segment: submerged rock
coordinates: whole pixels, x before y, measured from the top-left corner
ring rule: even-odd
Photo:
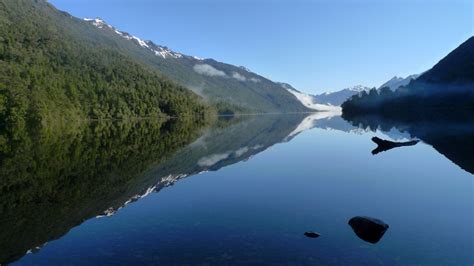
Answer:
[[[310,231],[306,232],[303,234],[307,237],[312,238],[316,238],[320,236],[320,234],[316,232]]]
[[[351,227],[357,236],[363,240],[374,244],[378,242],[382,237],[386,231],[389,227],[389,225],[382,221],[374,218],[361,216],[357,216],[350,219],[348,223]]]

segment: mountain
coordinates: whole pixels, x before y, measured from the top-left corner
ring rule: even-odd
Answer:
[[[309,108],[314,110],[325,111],[335,111],[340,110],[339,106],[345,101],[351,97],[361,92],[370,90],[371,88],[360,85],[355,86],[343,89],[339,91],[333,92],[327,92],[317,95],[313,95],[301,92],[293,87],[289,84],[285,83],[279,83],[281,86],[291,93],[305,106]]]
[[[294,96],[278,84],[243,67],[224,63],[211,59],[205,59],[176,52],[167,47],[156,44],[152,41],[142,39],[117,29],[100,18],[86,19],[84,21],[93,27],[96,35],[101,35],[101,42],[110,43],[119,51],[140,61],[151,68],[159,71],[170,78],[205,98],[211,103],[224,108],[264,112],[284,112],[309,111]]]
[[[401,86],[405,86],[408,85],[411,81],[416,79],[421,75],[419,74],[413,74],[415,75],[410,75],[405,78],[401,77],[395,76],[391,79],[380,86],[379,89],[383,88],[384,87],[389,87],[393,92]]]
[[[386,119],[391,119],[395,121],[413,121],[430,118],[431,120],[435,119],[441,123],[454,119],[458,116],[466,116],[472,115],[472,109],[474,105],[474,37],[471,37],[444,58],[438,63],[415,80],[406,86],[393,91],[387,88],[376,91],[372,90],[368,93],[353,97],[342,105],[343,109],[343,116],[349,119],[358,115],[372,113],[377,115],[381,115]]]
[[[116,43],[87,22],[77,19],[66,13],[59,11],[44,0],[1,0],[0,5],[0,127],[28,122],[35,122],[43,125],[57,123],[63,120],[83,121],[87,119],[110,119],[136,117],[177,116],[204,115],[210,110],[199,96],[178,84],[164,77],[157,71],[143,64],[126,53],[116,48]]]
[[[431,69],[420,76],[417,81],[428,83],[441,84],[474,84],[474,37],[471,37],[441,60]]]
[[[327,105],[339,106],[343,104],[347,100],[353,96],[358,94],[364,91],[368,92],[371,88],[365,86],[359,85],[347,88],[334,92],[327,92],[317,95],[312,96],[314,101],[320,104]],[[411,75],[405,78],[394,76],[393,78],[386,82],[378,88],[380,89],[384,87],[389,87],[393,91],[400,87],[400,86],[404,86],[408,85],[411,80],[416,78],[421,75],[415,74],[416,75]]]
[[[363,91],[367,91],[371,89],[370,88],[365,86],[359,85],[347,88],[334,92],[328,92],[314,96],[315,101],[322,104],[326,104],[335,106],[339,106],[345,101],[354,95],[358,94]]]
[[[279,83],[282,87],[292,94],[306,107],[312,110],[323,111],[337,111],[341,109],[337,106],[335,106],[328,104],[324,104],[318,103],[317,99],[312,95],[304,93],[296,89],[289,84],[285,83]]]

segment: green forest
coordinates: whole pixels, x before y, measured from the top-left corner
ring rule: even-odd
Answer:
[[[62,18],[71,17],[66,13],[59,12],[43,0],[32,1],[24,0],[0,0],[0,127],[28,122],[48,124],[66,120],[109,119],[123,119],[135,117],[182,116],[195,116],[202,117],[214,112],[197,95],[163,77],[157,72],[116,51],[108,45],[90,42],[73,33],[60,23]]]

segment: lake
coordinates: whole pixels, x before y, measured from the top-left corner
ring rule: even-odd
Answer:
[[[374,119],[349,122],[332,113],[223,117],[210,124],[201,124],[190,121],[141,121],[130,123],[94,123],[61,129],[40,131],[21,129],[0,136],[2,142],[1,173],[2,182],[0,230],[0,262],[15,265],[148,265],[219,264],[376,265],[472,265],[474,261],[474,182],[473,126],[457,121],[441,127],[432,123],[392,124]],[[358,216],[377,219],[389,226],[374,242],[366,238],[369,231],[348,224],[351,219]],[[377,149],[374,137],[384,140],[388,146]],[[311,231],[321,234],[316,238],[307,237],[304,233]],[[414,140],[420,140],[400,147],[394,146]]]

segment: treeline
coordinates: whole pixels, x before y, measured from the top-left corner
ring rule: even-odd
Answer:
[[[461,110],[474,108],[474,91],[470,85],[464,85],[432,84],[417,82],[413,82],[405,87],[401,87],[395,91],[390,90],[387,86],[378,90],[375,89],[355,95],[342,104],[343,114],[347,116],[354,114],[375,113],[393,117],[398,116],[417,116],[420,114],[426,115],[430,113],[441,114],[439,113],[455,110],[457,114]]]
[[[67,13],[52,14],[55,10],[44,1],[10,0],[1,0],[0,5],[0,126],[30,121],[46,123],[64,119],[100,119],[167,116],[206,116],[213,111],[196,95],[184,88],[164,78],[154,71],[121,54],[109,46],[95,44],[82,40],[76,35],[70,33],[52,16],[62,16],[69,19]]]
[[[433,118],[439,117],[441,113],[443,117],[454,117],[451,113],[459,113],[472,112],[474,106],[474,37],[471,37],[463,43],[440,61],[432,68],[416,79],[411,81],[407,86],[401,87],[392,92],[388,87],[378,90],[374,89],[369,92],[363,92],[351,98],[342,104],[343,114],[347,116],[353,116],[354,114],[373,113],[382,114],[387,117],[417,116],[426,117],[426,115],[437,114]]]

